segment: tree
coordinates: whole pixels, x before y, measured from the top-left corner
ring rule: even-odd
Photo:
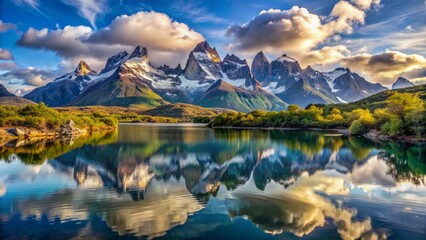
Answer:
[[[388,107],[390,113],[397,115],[400,119],[404,121],[404,116],[408,113],[417,109],[418,110],[422,110],[424,109],[424,105],[422,100],[420,99],[418,94],[404,93],[400,93],[396,92],[386,100],[387,105],[387,109]]]
[[[288,111],[292,113],[298,112],[300,108],[299,106],[294,104],[290,104],[288,107]]]

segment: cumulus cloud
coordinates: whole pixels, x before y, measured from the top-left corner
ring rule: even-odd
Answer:
[[[365,24],[365,17],[366,15],[364,11],[358,8],[350,3],[346,1],[339,1],[333,8],[330,15],[336,19],[329,22],[325,25],[329,30],[330,34],[344,32],[351,33],[353,30],[352,26],[357,23],[361,24]]]
[[[202,35],[192,30],[185,24],[173,21],[165,14],[154,12],[139,12],[130,16],[124,15],[120,16],[113,20],[109,26],[89,36],[86,42],[95,43],[117,44],[128,45],[137,45],[143,43],[151,49],[165,51],[180,51],[189,49],[194,47],[194,43],[197,43],[203,40]]]
[[[0,33],[6,32],[6,31],[15,29],[17,28],[15,24],[10,23],[6,23],[1,20],[0,21]]]
[[[13,61],[5,61],[3,62],[4,61],[0,62],[0,71],[3,70],[9,70],[17,68],[17,66],[15,62]]]
[[[260,49],[271,52],[278,49],[280,50],[293,51],[311,49],[331,35],[324,27],[319,16],[311,13],[307,9],[294,6],[292,9],[283,11],[272,9],[262,12],[248,23],[241,25],[234,25],[227,30],[227,35],[232,37],[235,41],[234,47],[241,50],[256,51]]]
[[[9,50],[0,48],[0,60],[13,60],[14,58],[12,54]]]
[[[75,67],[79,60],[83,59],[96,69],[101,69],[107,58],[112,55],[124,50],[132,51],[136,45],[141,45],[147,47],[151,59],[153,63],[175,65],[187,56],[190,50],[199,42],[203,40],[203,36],[191,29],[185,24],[174,21],[164,14],[153,12],[140,12],[129,16],[125,15],[117,17],[110,25],[97,31],[85,26],[67,26],[62,29],[51,30],[46,28],[39,30],[32,28],[26,31],[17,42],[18,45],[37,49],[43,49],[55,52],[64,59],[63,65]]]
[[[330,64],[333,64],[340,59],[344,58],[350,54],[350,52],[345,45],[338,45],[336,46],[326,46],[318,50],[314,50],[310,51],[305,54],[300,54],[298,58],[303,64],[301,65],[304,67],[307,65],[319,65],[326,66]]]
[[[381,5],[380,0],[351,0],[351,2],[355,4],[355,5],[361,9],[365,10],[369,10],[372,7],[377,8],[381,7]]]
[[[0,75],[0,81],[6,82],[8,84],[17,84],[31,86],[35,87],[44,85],[49,82],[54,78],[56,74],[49,70],[42,70],[31,67],[26,68],[22,68],[14,69],[4,74]]]
[[[71,6],[77,9],[80,16],[81,16],[88,20],[92,26],[92,27],[96,29],[96,19],[99,14],[105,12],[107,9],[107,5],[105,0],[61,0],[63,3]]]
[[[374,55],[366,53],[356,55],[344,58],[341,60],[341,64],[352,69],[368,76],[374,81],[386,84],[390,84],[394,82],[398,76],[409,74],[414,71],[422,70],[426,70],[426,60],[423,56],[415,54],[407,54],[397,51],[388,51]]]
[[[343,49],[341,46],[318,49],[318,46],[327,42],[339,39],[339,34],[347,34],[352,33],[354,26],[365,24],[366,11],[375,5],[380,4],[380,0],[355,0],[351,2],[341,0],[336,3],[328,16],[320,16],[310,12],[306,9],[295,6],[288,10],[283,10],[271,9],[266,11],[262,11],[249,22],[241,25],[235,25],[228,28],[227,35],[233,39],[232,44],[227,45],[229,49],[252,53],[262,50],[268,53],[274,54],[287,52],[295,56],[299,56],[308,61],[309,56],[314,57],[319,60],[325,60],[318,55],[321,53],[325,53],[331,56],[340,57],[347,53],[347,49]],[[339,58],[333,58],[336,62]]]

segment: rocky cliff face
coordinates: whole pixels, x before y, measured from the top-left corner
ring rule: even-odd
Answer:
[[[99,73],[102,74],[108,72],[116,68],[129,58],[130,55],[126,52],[128,51],[124,51],[112,56],[109,58],[108,59],[105,66],[101,72]]]
[[[211,48],[207,42],[200,42],[194,49],[190,54],[184,71],[184,77],[190,80],[203,81],[216,80],[223,77],[219,63],[222,62],[215,48]]]
[[[262,82],[266,79],[269,73],[270,60],[269,62],[269,60],[261,50],[259,53],[257,53],[253,60],[251,67],[252,73],[254,78],[259,81]]]

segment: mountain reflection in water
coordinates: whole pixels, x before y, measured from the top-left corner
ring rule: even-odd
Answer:
[[[166,125],[122,124],[117,132],[96,135],[67,142],[35,142],[23,147],[13,146],[0,148],[0,228],[0,239],[33,237],[42,239],[55,238],[55,233],[62,233],[64,238],[107,238],[158,237],[178,239],[193,238],[209,239],[262,238],[287,238],[310,237],[316,238],[369,239],[421,239],[426,233],[426,191],[425,184],[426,162],[424,145],[410,145],[390,142],[374,143],[358,137],[345,137],[321,132],[211,129],[196,125]]]

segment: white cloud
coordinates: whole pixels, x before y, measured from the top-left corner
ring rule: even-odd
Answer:
[[[6,23],[1,20],[0,21],[0,33],[6,32],[6,31],[14,29],[17,29],[16,25],[11,23]]]
[[[423,56],[416,54],[407,54],[397,51],[388,51],[374,55],[366,53],[356,55],[341,59],[341,64],[352,69],[368,76],[374,81],[386,84],[391,84],[400,76],[406,74],[410,75],[412,71],[422,70],[423,75],[426,69],[426,60]]]
[[[331,34],[324,27],[319,16],[311,13],[306,9],[295,6],[289,10],[280,10],[272,9],[262,12],[248,23],[241,25],[235,25],[229,28],[227,34],[232,37],[235,41],[233,41],[234,47],[244,51],[250,51],[255,52],[261,49],[267,52],[272,52],[277,50],[286,51],[294,51],[311,49],[327,39]]]
[[[36,0],[13,0],[15,1],[11,1],[13,2],[17,5],[28,5],[36,9],[37,9],[38,5],[38,1]]]
[[[355,4],[355,5],[361,9],[365,10],[369,10],[372,7],[377,8],[381,7],[381,0],[351,0],[351,2]]]
[[[67,26],[62,29],[51,30],[46,28],[38,30],[33,28],[28,29],[17,42],[18,45],[37,49],[43,49],[55,52],[62,57],[64,66],[69,66],[68,70],[73,69],[80,60],[84,60],[90,64],[93,68],[100,70],[108,57],[123,50],[132,51],[136,45],[141,45],[147,47],[151,59],[153,63],[175,65],[187,57],[188,54],[196,44],[204,39],[202,35],[191,29],[185,24],[174,21],[164,14],[153,12],[141,12],[128,16],[126,15],[120,16],[113,20],[111,24],[98,31],[94,31],[90,27],[82,26]]]
[[[17,84],[30,86],[35,87],[44,85],[49,82],[57,75],[53,72],[48,70],[44,70],[36,69],[32,67],[27,68],[22,68],[14,69],[4,74],[0,75],[0,80],[10,85]]]
[[[0,48],[0,60],[13,60],[14,58],[12,54],[9,50]]]
[[[330,15],[336,19],[325,24],[325,25],[332,29],[328,30],[332,33],[339,33],[344,32],[351,33],[353,30],[353,25],[357,23],[361,24],[365,24],[365,17],[366,15],[364,11],[358,8],[346,1],[339,1],[333,8]]]
[[[165,14],[154,12],[139,12],[130,16],[124,15],[120,16],[113,20],[109,26],[94,33],[87,39],[87,42],[96,43],[117,44],[134,46],[140,44],[142,44],[153,50],[168,51],[178,51],[187,50],[193,48],[195,44],[203,40],[202,35],[192,30],[185,24],[174,21]]]
[[[317,65],[325,66],[333,64],[337,62],[341,59],[349,55],[350,51],[343,45],[338,45],[336,46],[327,46],[322,48],[318,50],[313,50],[306,53],[302,53],[297,55],[297,59],[302,63],[302,67],[306,67],[306,65]]]
[[[373,6],[380,4],[379,0],[359,0],[350,2],[342,0],[336,3],[328,16],[320,16],[310,12],[306,9],[295,6],[288,10],[281,10],[273,9],[262,11],[249,22],[241,25],[235,25],[229,28],[227,33],[232,39],[231,43],[227,46],[229,50],[238,50],[247,53],[253,54],[261,50],[272,55],[279,55],[286,52],[295,57],[301,58],[302,65],[313,64],[317,63],[326,64],[338,61],[342,57],[350,52],[342,45],[317,48],[330,41],[340,41],[340,34],[350,34],[356,25],[361,25],[365,23],[366,11]],[[321,53],[331,58],[320,57]]]
[[[91,25],[95,30],[96,28],[96,20],[97,16],[101,13],[104,13],[107,9],[107,5],[105,0],[61,0],[63,3],[71,6],[77,9],[79,14],[80,15],[89,21]]]
[[[13,61],[4,61],[0,62],[0,71],[9,70],[17,68],[17,66],[15,62]]]

